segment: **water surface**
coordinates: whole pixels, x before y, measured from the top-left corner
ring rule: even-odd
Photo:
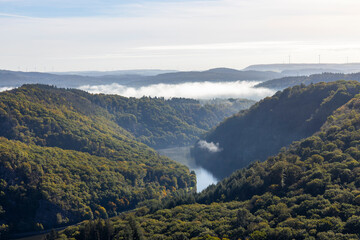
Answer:
[[[190,155],[190,146],[186,146],[188,147],[177,147],[157,150],[160,154],[164,155],[174,160],[187,166],[190,170],[194,170],[196,174],[197,178],[197,191],[199,192],[206,188],[208,186],[212,184],[216,184],[218,181],[210,172],[203,168],[196,165],[195,161]]]

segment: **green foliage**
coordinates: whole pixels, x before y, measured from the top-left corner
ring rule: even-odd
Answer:
[[[310,136],[320,129],[334,111],[359,93],[360,89],[360,83],[353,81],[339,81],[331,83],[323,83],[307,86],[296,86],[277,93],[272,97],[266,98],[259,102],[249,109],[227,119],[206,135],[203,139],[210,143],[219,144],[220,151],[216,152],[212,152],[198,144],[196,144],[192,152],[197,163],[211,172],[220,179],[230,175],[235,170],[248,166],[251,162],[258,161],[263,161],[269,156],[276,154],[282,147],[287,146],[293,142]],[[316,144],[316,138],[303,143],[310,147]]]
[[[168,100],[161,98],[152,98],[144,97],[139,99],[122,97],[117,95],[91,94],[82,91],[59,89],[43,85],[26,85],[20,88],[7,92],[0,93],[0,135],[13,139],[49,146],[58,146],[65,149],[80,149],[92,153],[105,152],[107,147],[114,148],[114,142],[121,139],[120,134],[129,137],[133,135],[140,141],[150,146],[158,148],[187,145],[194,143],[200,135],[214,126],[224,118],[252,105],[254,101],[244,100],[209,101],[202,104],[198,101],[189,99],[179,99],[175,98]]]
[[[238,170],[229,177],[198,194],[185,194],[162,201],[162,209],[149,209],[153,204],[144,205],[133,213],[146,238],[153,239],[170,239],[174,236],[178,236],[184,239],[219,239],[223,238],[236,239],[294,239],[298,240],[313,239],[360,239],[360,161],[359,157],[360,147],[360,96],[353,98],[330,115],[327,121],[320,127],[318,132],[307,138],[294,142],[286,149],[282,149],[277,155],[270,157],[265,162],[256,162],[244,169]],[[127,223],[126,219],[127,214],[112,219],[113,225],[118,237],[124,236],[123,230]],[[344,86],[351,90],[351,83],[336,83],[339,87]],[[78,240],[76,227],[69,236]],[[320,83],[319,88],[324,87]]]
[[[174,98],[167,100],[163,98],[156,98],[143,97],[139,99],[135,98],[127,98],[114,95],[108,95],[100,94],[88,96],[91,101],[96,104],[107,109],[112,114],[115,116],[115,120],[118,125],[133,133],[135,137],[149,146],[157,148],[166,148],[172,146],[184,146],[192,144],[198,139],[198,137],[213,127],[225,118],[243,109],[250,107],[255,102],[248,100],[237,99],[204,101],[200,102],[197,100],[178,98]]]
[[[37,85],[31,85],[0,94],[0,144],[0,234],[9,230],[17,232],[39,230],[73,223],[84,219],[105,218],[116,215],[120,212],[134,208],[138,203],[148,199],[160,199],[179,190],[195,191],[196,177],[185,167],[159,154],[145,145],[136,141],[132,135],[117,124],[115,116],[104,108],[92,102],[96,95],[91,95],[82,91],[59,89],[53,87]]]

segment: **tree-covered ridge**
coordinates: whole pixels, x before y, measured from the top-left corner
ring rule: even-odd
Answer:
[[[172,208],[152,211],[149,204],[141,208],[132,214],[126,214],[112,219],[109,223],[112,227],[110,231],[103,231],[111,234],[109,239],[175,239],[205,239],[219,239],[223,238],[236,239],[294,239],[298,240],[307,239],[360,239],[360,96],[358,95],[332,113],[317,133],[300,141],[295,142],[287,149],[282,149],[276,156],[270,157],[264,162],[255,162],[245,169],[239,170],[216,185],[211,186],[199,194],[195,195],[186,195],[165,201],[164,206],[176,206]],[[90,228],[92,223],[85,223],[79,226],[70,228],[60,233],[59,239],[75,238],[80,240],[91,229],[96,232],[99,228]],[[187,203],[191,205],[177,205],[180,203]]]
[[[196,178],[186,167],[158,154],[157,152],[143,144],[136,141],[132,135],[117,124],[115,116],[103,108],[93,103],[87,98],[91,95],[82,91],[59,89],[47,86],[25,86],[0,94],[0,137],[0,174],[1,190],[0,195],[0,226],[6,230],[17,231],[46,228],[99,216],[103,217],[115,215],[119,212],[130,209],[143,200],[161,198],[180,189],[184,191],[195,191]]]
[[[91,94],[78,90],[71,89],[65,90],[43,85],[26,85],[20,88],[0,94],[0,123],[4,132],[0,132],[1,135],[22,140],[30,135],[41,135],[36,141],[43,141],[48,146],[54,144],[59,141],[67,144],[69,146],[59,146],[68,149],[75,145],[83,145],[86,140],[93,138],[88,134],[99,136],[104,133],[112,135],[116,133],[130,137],[131,133],[140,141],[150,146],[158,148],[165,148],[171,146],[192,144],[202,134],[214,126],[223,119],[241,110],[250,107],[254,102],[249,100],[233,99],[218,102],[202,103],[196,100],[175,98],[168,100],[161,98],[154,98],[144,97],[139,99],[122,97],[117,95]],[[82,132],[76,130],[79,123],[82,129],[87,129]],[[96,149],[100,146],[95,146],[92,140],[90,148]],[[90,125],[93,120],[104,124]],[[71,125],[68,118],[73,119],[76,123]],[[97,133],[88,130],[91,128],[96,128]],[[81,118],[75,120],[78,116],[77,113],[82,113]],[[33,112],[38,112],[41,114],[33,116]],[[77,135],[76,139],[68,135]],[[29,129],[30,128],[37,133],[32,133]],[[48,131],[54,131],[49,136]],[[63,129],[67,129],[64,133]]]
[[[91,102],[76,92],[58,90],[54,88],[48,87],[27,86],[7,92],[0,93],[0,122],[1,130],[0,135],[10,139],[18,140],[27,143],[33,143],[42,146],[58,147],[64,149],[68,149],[86,152],[100,156],[114,156],[126,158],[134,158],[138,155],[144,154],[148,155],[152,150],[133,140],[131,135],[112,121],[112,116],[98,106],[91,104]],[[137,149],[137,151],[131,151],[125,152],[126,148]]]
[[[274,96],[266,98],[256,104],[248,110],[243,111],[236,115],[227,119],[206,135],[203,140],[213,144],[218,145],[218,151],[212,151],[198,143],[194,146],[193,154],[197,163],[210,171],[220,178],[226,177],[235,170],[246,166],[250,163],[257,160],[263,161],[269,156],[275,154],[283,147],[288,145],[292,142],[310,136],[314,133],[319,130],[326,120],[333,112],[336,109],[347,102],[360,91],[360,84],[355,81],[339,81],[331,83],[320,83],[307,86],[303,85],[286,89],[281,92],[277,92]]]
[[[104,218],[115,215],[119,212],[129,209],[134,208],[136,204],[147,199],[159,199],[179,189],[188,189],[194,186],[194,176],[190,175],[188,169],[163,158],[160,164],[152,163],[153,167],[131,161],[117,161],[95,156],[77,151],[65,150],[58,148],[40,147],[32,144],[28,145],[17,141],[0,138],[0,171],[1,175],[0,198],[0,205],[3,210],[0,223],[8,225],[12,231],[25,231],[53,227],[58,225],[72,223],[86,219],[91,219],[99,217]]]
[[[313,84],[321,82],[332,82],[340,80],[355,80],[360,81],[360,73],[348,73],[350,74],[339,73],[323,72],[325,73],[317,74],[313,74],[309,76],[292,76],[275,79],[263,82],[255,86],[257,87],[261,87],[281,90],[290,87],[302,84],[309,85],[309,84]]]
[[[142,142],[152,147],[159,148],[164,148],[174,146],[179,146],[193,144],[200,136],[213,127],[225,118],[243,109],[249,108],[255,102],[250,100],[233,99],[201,103],[197,100],[190,99],[174,98],[167,100],[163,98],[155,98],[143,97],[139,99],[135,98],[128,98],[112,95],[96,94],[98,95],[88,95],[88,98],[94,103],[106,109],[115,116],[115,122],[127,130],[134,134],[135,137]]]
[[[166,100],[162,98],[152,98],[144,97],[140,99],[123,97],[114,95],[94,95],[78,90],[65,90],[43,85],[28,85],[0,94],[0,135],[13,139],[49,146],[56,146],[67,149],[77,149],[81,148],[85,151],[93,153],[104,147],[117,148],[102,140],[102,143],[97,142],[97,138],[106,139],[110,138],[112,142],[121,141],[122,135],[131,138],[130,132],[139,140],[147,144],[158,148],[176,145],[185,145],[193,143],[203,133],[225,118],[241,109],[249,107],[254,101],[242,100],[232,100],[211,104],[202,104],[198,101],[189,99],[176,99]],[[101,124],[93,124],[94,121]]]

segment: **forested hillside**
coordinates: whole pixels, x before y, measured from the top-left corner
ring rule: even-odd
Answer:
[[[68,118],[73,118],[72,113],[68,108],[86,115],[90,115],[103,123],[95,128],[101,132],[95,136],[100,136],[104,130],[99,129],[105,127],[110,135],[115,131],[130,136],[129,132],[133,134],[138,140],[152,147],[163,148],[170,146],[179,146],[192,144],[204,133],[223,119],[243,109],[249,108],[255,102],[250,100],[232,99],[201,104],[198,100],[173,98],[169,100],[162,98],[154,98],[144,97],[139,99],[135,98],[128,98],[116,95],[92,94],[83,91],[72,89],[67,90],[41,85],[25,85],[18,89],[0,94],[0,103],[6,101],[15,109],[11,114],[3,113],[4,117],[0,121],[3,127],[0,131],[0,135],[23,140],[33,135],[30,128],[38,134],[36,141],[45,141],[47,146],[51,146],[61,138],[71,138],[66,141],[60,141],[63,148],[70,148],[75,145],[82,144],[79,138],[85,138],[84,142],[93,136],[91,131],[80,132],[76,130],[77,124],[70,124]],[[55,108],[51,105],[56,104],[60,111],[53,121],[38,114],[34,116],[28,106],[24,106],[17,100],[26,100],[25,104],[32,103],[32,108],[51,113],[47,108]],[[83,118],[78,121],[85,128],[90,128],[87,118]],[[16,108],[21,108],[23,112],[30,116],[26,117],[17,115]],[[81,135],[76,139],[72,138],[68,134],[74,134],[74,131]],[[64,127],[68,128],[67,133],[59,134]],[[45,132],[49,130],[54,130],[50,135]],[[99,148],[91,143],[91,148]],[[109,126],[115,128],[110,131]]]
[[[247,239],[256,240],[301,239],[360,239],[360,98],[358,94],[330,115],[315,134],[307,138],[294,142],[286,149],[282,149],[277,155],[270,157],[264,162],[256,162],[244,169],[239,170],[216,185],[211,186],[199,194],[184,195],[163,201],[163,209],[157,210],[148,204],[132,213],[122,215],[107,221],[102,220],[86,222],[78,226],[69,228],[57,234],[53,234],[51,239],[95,239],[90,236],[101,236],[107,239]],[[328,86],[336,86],[344,92],[356,90],[359,84],[352,82],[339,82],[328,84],[319,84],[313,87],[322,89]]]
[[[170,160],[148,153],[137,157],[124,160],[119,157],[110,158],[100,157],[77,151],[63,150],[59,148],[40,147],[33,144],[26,144],[16,141],[0,138],[0,174],[1,178],[0,193],[0,203],[1,213],[0,224],[4,224],[4,229],[17,232],[39,230],[77,222],[81,220],[102,217],[115,216],[119,212],[134,208],[136,204],[147,199],[159,199],[179,189],[191,190],[195,184],[195,176],[190,174],[188,169]],[[137,152],[133,149],[128,149],[124,154],[133,154]]]
[[[181,146],[193,144],[200,136],[226,118],[239,111],[248,108],[256,102],[243,99],[235,99],[212,101],[202,101],[190,99],[174,98],[167,100],[163,98],[155,98],[143,97],[139,99],[122,97],[117,95],[106,95],[102,94],[94,95],[89,95],[86,96],[91,102],[104,108],[109,112],[114,115],[116,123],[132,133],[140,141],[154,148],[164,148],[174,146]]]
[[[90,100],[91,95],[82,91],[59,89],[53,87],[37,85],[29,85],[0,94],[0,164],[0,221],[1,231],[22,231],[39,230],[95,217],[113,216],[122,211],[133,208],[138,203],[146,199],[159,199],[178,190],[194,191],[196,183],[195,175],[189,172],[187,168],[165,157],[143,144],[136,141],[132,135],[117,124],[115,116]]]
[[[274,89],[281,90],[290,87],[302,84],[309,85],[309,84],[313,84],[321,82],[333,82],[339,80],[353,80],[360,81],[360,73],[351,73],[347,74],[341,73],[337,73],[323,72],[325,73],[317,74],[313,74],[309,76],[293,76],[280,78],[267,81],[260,83],[254,87],[261,87]]]
[[[196,144],[193,150],[193,154],[197,163],[210,171],[219,178],[223,178],[229,175],[235,170],[246,166],[250,163],[257,160],[264,161],[267,157],[277,153],[283,147],[288,145],[292,142],[310,136],[318,130],[335,109],[344,104],[360,92],[360,83],[353,81],[339,81],[331,83],[322,83],[306,86],[305,85],[288,88],[281,92],[277,92],[274,96],[266,98],[256,104],[248,110],[243,111],[236,115],[227,119],[213,130],[208,133],[204,138]]]

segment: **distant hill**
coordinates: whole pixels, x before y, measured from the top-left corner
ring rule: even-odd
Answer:
[[[214,82],[241,81],[241,80],[254,81],[264,81],[276,78],[283,75],[275,72],[265,71],[242,71],[233,69],[223,68],[217,68],[204,71],[182,72],[162,74],[155,76],[149,78],[149,83],[153,84],[164,83],[172,84],[188,82],[201,82],[205,81]]]
[[[230,69],[221,68],[198,72],[180,72],[166,73],[153,76],[133,75],[135,74],[119,75],[89,76],[54,74],[34,72],[19,72],[3,70],[0,70],[0,87],[17,87],[26,84],[42,84],[53,85],[58,87],[73,88],[85,85],[101,85],[115,83],[128,86],[136,87],[162,83],[165,84],[177,84],[187,82],[205,82],[203,81],[217,82],[245,80],[252,81],[263,81],[281,77],[284,75],[273,72],[249,71],[241,71]]]
[[[34,72],[17,72],[4,70],[0,70],[0,87],[18,87],[24,84],[44,84],[51,85],[59,87],[71,88],[75,88],[84,85],[96,85],[116,83],[125,85],[132,84],[138,81],[144,81],[146,77],[138,75],[109,76],[95,77],[75,75],[59,75],[46,73]]]
[[[351,73],[360,72],[360,63],[348,63],[346,64],[261,64],[249,66],[243,70],[267,71],[272,71],[279,72],[284,74],[296,76],[297,75],[307,75],[311,74],[327,72],[342,73]]]
[[[260,83],[254,87],[261,87],[274,89],[281,90],[285,88],[290,87],[297,85],[303,84],[308,85],[312,83],[327,82],[331,82],[339,80],[353,80],[360,81],[360,73],[345,74],[339,73],[324,73],[320,74],[315,74],[308,76],[285,77],[277,79],[275,79]]]
[[[278,152],[282,147],[286,146],[292,142],[310,136],[318,130],[335,109],[344,104],[360,92],[360,83],[353,81],[341,81],[330,83],[322,83],[306,86],[296,86],[277,93],[274,96],[266,98],[256,104],[248,110],[243,111],[236,115],[227,119],[210,132],[201,140],[196,144],[193,150],[193,154],[197,163],[211,172],[218,178],[223,178],[229,175],[235,170],[246,166],[253,161],[263,161],[268,157]]]
[[[292,76],[307,75],[326,72],[339,73],[347,73],[360,72],[360,64],[269,64],[267,65],[252,65],[242,70],[238,70],[226,68],[217,68],[204,71],[186,71],[164,70],[128,70],[103,72],[98,71],[51,73],[27,72],[0,70],[0,87],[17,87],[26,84],[45,84],[68,88],[75,88],[86,85],[103,85],[115,83],[122,85],[133,87],[147,86],[154,84],[178,84],[188,82],[206,82],[249,81],[266,81],[274,79],[279,79],[288,76]],[[280,89],[298,84],[302,81],[297,81],[291,79],[293,85],[285,85],[277,84],[273,86],[269,85],[270,88],[276,88]]]
[[[288,76],[308,76],[314,74],[331,73],[343,73],[343,71],[335,69],[328,68],[324,69],[320,68],[319,69],[309,68],[303,68],[305,69],[291,70],[285,70],[281,72],[283,75]]]
[[[70,75],[89,76],[93,76],[97,77],[102,76],[109,76],[134,75],[149,76],[153,76],[165,73],[178,72],[177,70],[170,70],[150,69],[140,69],[136,70],[123,70],[103,71],[82,71],[62,72],[50,72],[48,73],[59,75]]]

